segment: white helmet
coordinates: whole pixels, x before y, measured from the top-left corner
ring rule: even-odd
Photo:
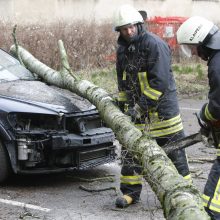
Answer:
[[[219,35],[220,35],[218,27],[212,22],[202,17],[197,16],[193,16],[185,21],[179,28],[177,31],[177,40],[179,44],[189,44],[194,45],[203,44],[208,47],[214,49],[220,49],[220,42]]]
[[[144,23],[143,19],[141,15],[136,9],[129,5],[122,5],[114,14],[114,27],[115,31],[118,31],[120,27],[131,24]]]

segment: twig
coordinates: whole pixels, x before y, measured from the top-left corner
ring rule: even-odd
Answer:
[[[60,73],[61,71],[61,75],[64,70],[65,70],[76,80],[78,79],[76,75],[74,75],[73,71],[71,69],[68,61],[68,57],[66,51],[62,40],[59,40],[58,43],[60,55],[62,67]]]
[[[116,193],[117,188],[116,190],[116,187],[110,187],[99,189],[93,189],[87,188],[81,185],[80,184],[79,189],[81,189],[88,192],[98,192],[110,190],[114,190]]]
[[[195,169],[190,168],[190,173],[196,173],[200,171],[200,169],[197,169],[193,168]]]
[[[112,177],[107,177],[109,176],[105,177],[102,177],[90,179],[83,178],[71,176],[67,176],[67,177],[72,178],[81,182],[92,182],[99,181],[102,182],[102,181],[106,182],[104,181],[109,182],[115,182],[115,179]]]
[[[202,164],[206,162],[200,160],[194,159],[188,159],[188,162],[191,163],[201,163]]]
[[[217,153],[215,152],[209,152],[205,150],[201,150],[201,152],[212,155],[215,155]]]
[[[115,177],[115,175],[113,174],[108,174],[104,175],[104,177]]]
[[[33,214],[28,211],[24,211],[24,212],[20,214],[19,219],[25,219],[25,217],[32,217],[38,219],[40,219],[40,217]]]
[[[74,74],[71,68],[66,66],[63,66],[63,68],[69,72],[71,76],[73,76],[76,80],[77,78]]]
[[[23,64],[24,68],[25,66],[22,60],[19,52],[19,48],[18,43],[16,37],[16,31],[17,25],[14,25],[13,29],[13,33],[12,34],[15,46],[16,50],[16,54],[19,61],[22,66]]]
[[[203,171],[201,170],[195,173],[195,177],[199,177],[202,173],[203,175]]]
[[[188,161],[194,163],[203,163],[208,162],[213,163],[215,159],[216,158],[188,158]]]
[[[152,212],[158,211],[163,209],[160,207],[156,207],[154,208],[143,208],[143,211]]]
[[[200,176],[196,176],[198,177],[194,176],[194,178],[207,180],[207,178]]]
[[[116,211],[124,211],[124,209],[123,208],[119,208],[115,207],[117,208],[112,208],[109,210]],[[126,211],[127,211],[127,210],[126,209]]]

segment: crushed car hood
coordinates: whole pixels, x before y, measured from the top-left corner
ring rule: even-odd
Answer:
[[[96,108],[89,101],[69,91],[53,86],[49,86],[42,82],[38,81],[23,81],[19,80],[19,81],[2,82],[0,86],[0,95],[4,101],[1,101],[0,104],[1,105],[7,104],[7,111],[23,111],[26,109],[27,112],[33,111],[36,112],[42,111],[54,112],[61,113],[59,112],[67,113],[71,113],[83,111],[87,111]]]

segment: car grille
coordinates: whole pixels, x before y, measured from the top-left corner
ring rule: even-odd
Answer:
[[[115,146],[111,146],[113,147],[107,147],[96,149],[91,150],[83,151],[78,152],[78,169],[86,169],[84,168],[95,166],[113,161],[114,161],[115,157],[115,150],[114,152]]]

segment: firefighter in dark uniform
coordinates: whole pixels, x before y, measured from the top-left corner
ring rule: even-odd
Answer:
[[[202,129],[204,134],[209,135],[208,131],[212,132],[214,139],[214,145],[217,149],[217,157],[213,165],[209,174],[208,180],[205,186],[204,191],[203,198],[204,206],[206,210],[212,219],[220,219],[220,145],[219,141],[220,123],[220,32],[218,27],[212,22],[202,17],[197,16],[193,16],[184,22],[180,27],[177,32],[177,39],[179,44],[181,44],[183,52],[189,57],[192,55],[197,55],[204,60],[207,61],[208,69],[208,76],[210,88],[208,97],[209,101],[201,108],[200,115],[201,119],[205,125]]]
[[[183,125],[180,115],[175,84],[171,68],[171,56],[169,46],[157,36],[151,33],[146,31],[143,19],[139,12],[130,5],[123,5],[115,12],[114,23],[115,30],[119,32],[116,69],[117,69],[118,84],[119,94],[118,101],[120,109],[130,116],[132,120],[140,130],[146,131],[151,137],[156,139],[158,145],[163,146],[171,142],[184,137]],[[122,162],[121,179],[120,188],[124,196],[117,198],[115,206],[123,208],[131,204],[138,202],[142,187],[142,181],[141,170],[136,161],[127,153]],[[184,150],[176,150],[168,155],[173,162],[180,174],[187,180],[191,181],[186,155]]]

